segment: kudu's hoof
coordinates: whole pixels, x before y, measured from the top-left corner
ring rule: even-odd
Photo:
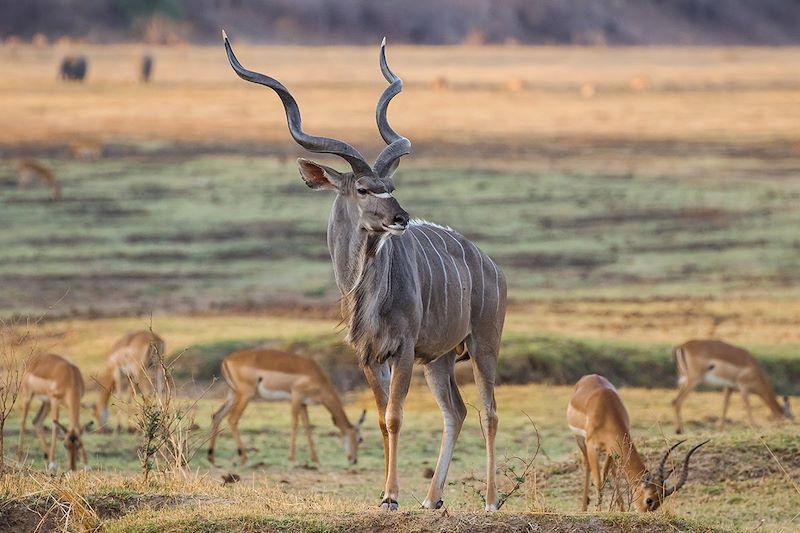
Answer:
[[[397,501],[391,498],[387,498],[382,501],[380,506],[382,510],[395,511],[399,510],[399,505]]]

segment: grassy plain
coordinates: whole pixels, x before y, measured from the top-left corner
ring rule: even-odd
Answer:
[[[439,441],[440,414],[420,378],[411,391],[405,413],[405,443],[400,460],[404,511],[398,519],[372,512],[381,487],[382,453],[371,394],[364,389],[350,353],[335,345],[335,319],[280,317],[268,314],[226,314],[51,321],[30,329],[28,348],[56,349],[78,362],[88,377],[101,369],[106,348],[121,331],[151,326],[169,339],[182,405],[190,410],[184,425],[198,424],[190,440],[191,460],[186,472],[159,475],[145,484],[135,455],[142,438],[137,435],[87,434],[86,442],[94,470],[55,483],[36,473],[42,466],[32,434],[27,440],[33,471],[23,476],[8,473],[5,479],[8,501],[44,512],[58,502],[68,507],[79,496],[72,513],[91,508],[90,519],[109,530],[206,530],[210,529],[349,530],[360,527],[392,529],[407,522],[420,530],[505,527],[511,530],[533,523],[566,531],[615,530],[644,530],[671,525],[681,530],[704,531],[712,529],[790,531],[797,525],[796,508],[800,498],[796,485],[800,472],[797,426],[768,423],[766,407],[756,404],[759,428],[748,428],[741,402],[734,398],[727,432],[715,431],[721,407],[720,392],[699,392],[688,398],[685,408],[690,443],[711,437],[712,441],[697,457],[686,492],[676,495],[663,512],[643,523],[617,515],[576,515],[581,478],[574,441],[563,422],[571,386],[534,384],[498,386],[497,394],[501,427],[497,444],[503,473],[521,457],[531,456],[541,438],[534,471],[497,519],[474,514],[482,506],[483,448],[477,412],[472,407],[459,442],[446,493],[447,514],[414,512],[428,485],[423,470],[434,467]],[[255,403],[248,408],[241,426],[251,460],[249,466],[236,466],[234,444],[226,430],[218,441],[218,468],[205,462],[210,414],[222,400],[224,385],[209,381],[208,367],[215,376],[219,358],[232,348],[265,342],[294,347],[328,367],[345,396],[351,419],[363,409],[370,411],[358,466],[348,466],[327,413],[317,406],[310,411],[322,464],[319,469],[305,463],[307,452],[301,443],[295,468],[286,461],[289,422],[288,405]],[[634,435],[652,466],[668,442],[674,442],[670,400],[674,394],[670,356],[666,346],[647,342],[645,331],[627,331],[614,342],[587,328],[573,336],[537,332],[519,311],[511,311],[500,369],[528,360],[541,371],[528,379],[561,382],[557,371],[546,372],[546,361],[561,361],[569,372],[591,367],[591,360],[574,360],[577,349],[564,349],[565,344],[594,350],[596,359],[616,361],[615,370],[630,364],[629,378],[644,379],[650,388],[623,387],[621,391],[631,413]],[[13,454],[18,425],[16,412],[7,425],[7,456]],[[793,344],[770,346],[773,355],[794,363]],[[34,519],[11,505],[5,517],[12,522]],[[480,405],[473,384],[462,388],[469,406]],[[233,487],[222,487],[221,476],[234,472],[243,480]],[[83,417],[88,419],[96,392],[89,391]],[[513,381],[522,371],[501,372],[502,381]],[[119,407],[125,424],[136,409]],[[660,382],[652,369],[668,369]],[[504,476],[501,490],[508,491],[513,484]],[[574,312],[578,324],[591,316]],[[520,339],[526,339],[526,348],[516,346]],[[545,319],[559,316],[541,312]],[[748,504],[755,497],[761,505]]]
[[[576,297],[795,296],[799,271],[798,256],[800,141],[798,106],[797,49],[537,49],[509,47],[433,49],[391,48],[393,65],[407,80],[407,89],[391,106],[393,124],[412,139],[415,151],[397,174],[398,196],[413,215],[453,226],[485,248],[509,274],[512,297],[519,299]],[[323,237],[330,197],[305,190],[290,160],[302,152],[289,141],[279,100],[267,90],[238,80],[226,64],[221,48],[158,48],[155,82],[146,86],[134,82],[138,46],[83,47],[91,66],[87,84],[63,84],[54,75],[62,49],[0,48],[0,114],[5,120],[0,136],[0,227],[13,229],[0,235],[1,314],[40,312],[59,302],[50,315],[146,312],[161,309],[192,311],[290,301],[330,301],[336,297]],[[378,148],[372,110],[382,87],[373,50],[358,48],[279,48],[242,46],[238,52],[247,65],[271,71],[297,93],[308,131],[342,137],[369,151]],[[43,189],[17,190],[13,163],[24,156],[38,157],[53,168],[64,185],[64,202],[52,205]],[[65,145],[76,139],[97,140],[105,145],[105,157],[96,163],[70,160]],[[442,90],[431,88],[442,76],[447,82]],[[507,87],[516,78],[523,80],[519,90]]]
[[[234,78],[219,47],[156,48],[156,80],[147,87],[134,82],[140,46],[80,47],[91,59],[87,84],[69,86],[54,79],[58,62],[67,49],[0,48],[0,317],[44,317],[27,344],[66,354],[89,375],[100,370],[106,349],[122,332],[151,325],[181,357],[176,364],[183,402],[202,394],[193,416],[199,425],[192,444],[202,451],[184,471],[141,481],[135,457],[138,436],[87,435],[94,471],[51,479],[41,474],[37,450],[32,471],[3,473],[0,529],[31,529],[47,511],[45,524],[130,531],[443,529],[457,530],[549,528],[563,531],[742,530],[793,531],[799,526],[797,426],[745,427],[740,402],[733,401],[730,432],[715,432],[722,395],[702,392],[687,401],[690,440],[713,439],[698,457],[687,489],[650,519],[619,513],[576,515],[580,478],[575,448],[562,419],[572,380],[582,373],[601,370],[622,386],[637,438],[652,464],[671,436],[671,344],[696,336],[718,336],[753,347],[782,391],[798,394],[800,227],[800,80],[799,49],[604,49],[503,47],[409,48],[389,46],[390,61],[407,85],[390,110],[392,124],[414,142],[414,152],[395,177],[400,201],[415,216],[454,226],[495,257],[509,277],[511,299],[498,390],[501,425],[498,449],[505,465],[534,448],[537,438],[524,412],[531,416],[543,438],[535,473],[496,518],[478,514],[484,458],[477,415],[471,411],[456,452],[443,513],[412,511],[427,487],[422,472],[436,460],[440,419],[430,395],[418,384],[409,397],[402,462],[403,510],[398,517],[376,513],[382,466],[378,432],[371,416],[359,465],[347,468],[325,413],[312,408],[322,468],[287,467],[288,406],[257,404],[244,416],[245,437],[253,448],[253,466],[236,467],[227,435],[219,445],[224,467],[211,469],[202,458],[209,416],[222,392],[218,383],[204,393],[219,357],[232,347],[272,341],[318,358],[335,373],[353,415],[373,404],[336,332],[336,297],[324,240],[330,198],[304,188],[291,161],[302,152],[288,141],[282,111],[274,94]],[[269,48],[236,44],[243,64],[274,74],[296,93],[308,131],[345,138],[370,154],[380,148],[373,121],[375,101],[383,88],[374,48]],[[25,156],[50,164],[63,184],[64,201],[52,203],[44,189],[17,189],[14,164]],[[75,139],[99,141],[105,148],[100,161],[74,161],[66,148]],[[241,483],[223,487],[219,476],[233,470],[242,476]],[[5,435],[13,442],[19,422],[12,417]],[[474,404],[476,391],[467,384],[464,395]]]

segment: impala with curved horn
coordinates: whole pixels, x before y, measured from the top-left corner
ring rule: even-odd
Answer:
[[[387,145],[371,166],[350,144],[330,138],[307,135],[302,129],[298,104],[286,88],[275,79],[245,69],[236,58],[223,31],[224,42],[230,64],[240,78],[269,87],[278,94],[284,106],[290,133],[296,142],[311,152],[334,154],[346,160],[352,170],[344,172],[302,158],[298,160],[301,177],[310,188],[336,193],[328,226],[328,244],[333,263],[336,282],[342,296],[343,318],[348,327],[348,342],[354,348],[375,397],[384,444],[385,478],[382,507],[395,511],[399,492],[397,463],[404,402],[408,393],[414,361],[424,364],[425,376],[444,417],[444,430],[436,468],[423,507],[441,508],[444,485],[454,447],[467,411],[457,387],[453,370],[456,359],[471,359],[482,404],[481,417],[487,457],[487,510],[497,510],[494,445],[498,422],[494,391],[497,358],[505,315],[506,281],[499,267],[474,244],[450,228],[410,218],[394,196],[393,176],[401,157],[410,153],[412,143],[391,128],[386,117],[389,102],[402,90],[402,82],[387,65],[384,38],[379,55],[381,71],[389,83],[375,109],[378,128]]]
[[[684,441],[678,442],[666,451],[659,465],[657,476],[653,476],[644,463],[632,440],[628,412],[615,387],[604,377],[594,374],[582,377],[577,383],[567,410],[567,422],[576,440],[584,459],[585,471],[581,504],[583,511],[587,510],[589,481],[590,475],[595,485],[596,511],[601,509],[601,490],[610,471],[618,479],[618,466],[632,490],[632,503],[637,510],[644,512],[658,509],[666,497],[681,489],[688,479],[690,457],[695,451],[708,442],[700,443],[689,450],[682,465],[680,476],[674,486],[666,488],[665,466],[671,452]],[[601,469],[600,456],[604,453],[605,459]],[[620,510],[624,510],[621,496],[619,502]]]

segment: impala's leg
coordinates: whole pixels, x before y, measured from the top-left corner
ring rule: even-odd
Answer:
[[[299,414],[302,404],[302,400],[296,393],[293,397],[291,404],[291,430],[289,452],[288,459],[289,463],[294,463],[296,450],[296,441],[298,422]]]
[[[57,423],[59,416],[59,402],[54,398],[50,400],[51,420],[52,425],[51,430],[51,438],[49,454],[49,462],[48,469],[52,471],[56,469],[55,455],[57,438],[57,430],[58,426]]]
[[[151,366],[155,373],[155,378],[154,382],[155,386],[155,392],[159,397],[163,397],[165,386],[165,371],[162,367],[162,361],[166,366],[165,357],[165,345],[162,341],[162,343],[154,345],[151,360]]]
[[[229,391],[225,401],[221,407],[212,415],[212,425],[210,438],[207,458],[210,463],[214,464],[215,460],[214,456],[216,439],[220,431],[220,425],[224,417],[227,416],[236,403],[236,395],[233,391]]]
[[[486,511],[497,511],[499,501],[497,493],[496,482],[495,441],[498,424],[498,417],[496,413],[496,403],[494,393],[497,355],[499,346],[495,346],[493,351],[486,350],[479,346],[477,350],[470,349],[475,380],[483,405],[481,412],[481,424],[484,436],[487,460],[487,474]]]
[[[32,424],[36,435],[40,443],[46,462],[49,460],[48,452],[48,443],[44,431],[44,420],[49,412],[50,410],[50,404],[48,400],[42,402],[39,410],[35,416]]]
[[[675,411],[676,427],[676,433],[680,434],[684,432],[683,424],[680,412],[682,404],[688,394],[701,382],[687,377],[685,381],[681,385],[678,394],[672,402]]]
[[[584,476],[583,489],[581,505],[581,511],[587,511],[589,500],[588,494],[590,477],[590,469],[585,440],[585,438],[577,435],[575,437],[579,448],[583,456]]]
[[[427,497],[422,505],[426,508],[440,508],[443,504],[442,495],[447,474],[452,457],[455,444],[466,418],[467,410],[456,384],[454,373],[455,353],[451,352],[424,366],[424,370],[427,382],[442,412],[444,424],[440,451],[435,472],[428,491]]]
[[[620,471],[620,466],[618,461],[614,460],[613,463],[613,470],[614,480],[616,491],[615,490],[619,509],[620,513],[625,511],[625,500],[623,492],[624,488],[622,477]]]
[[[724,397],[723,402],[722,415],[718,427],[719,430],[724,430],[726,422],[726,417],[729,405],[730,397],[733,391],[732,387],[726,387],[724,391]]]
[[[364,375],[373,393],[376,402],[379,426],[383,437],[385,474],[384,481],[388,478],[388,469],[389,447],[388,432],[386,424],[386,408],[388,403],[391,375],[388,363],[364,366]]]
[[[305,430],[308,442],[310,453],[310,457],[311,461],[319,465],[319,459],[315,447],[313,439],[312,434],[311,426],[308,413],[307,407],[304,403],[301,407],[300,414]]]
[[[25,427],[31,402],[32,402],[34,395],[24,392],[22,396],[23,398],[23,409],[17,451],[17,462],[21,464],[22,463],[25,432]]]
[[[114,385],[116,406],[116,413],[117,423],[114,432],[119,433],[122,428],[122,410],[127,408],[128,400],[123,400],[124,386],[123,380],[126,378],[118,367],[114,372]],[[120,405],[124,401],[127,407],[123,408]]]
[[[83,445],[83,441],[81,441],[81,445],[80,449],[81,459],[84,465],[84,468],[89,469],[88,456],[85,445]]]
[[[609,478],[609,472],[613,469],[614,465],[614,461],[613,457],[611,453],[607,453],[604,460],[601,476],[604,484],[606,483]],[[614,503],[614,499],[616,494],[612,491],[611,503],[610,501],[609,509],[610,511]],[[616,489],[616,478],[615,481],[614,489]]]
[[[414,359],[413,352],[406,350],[401,350],[393,357],[391,379],[388,402],[386,408],[385,422],[388,433],[388,472],[384,492],[382,507],[389,510],[398,510],[399,485],[397,465],[399,446],[399,435],[403,420],[403,407],[410,385]]]
[[[601,476],[601,471],[600,467],[598,450],[593,446],[587,446],[587,460],[591,473],[595,487],[596,502],[595,509],[596,511],[600,511],[602,506],[602,488],[603,480]]]
[[[239,421],[245,409],[249,402],[250,397],[240,396],[237,400],[229,415],[228,420],[229,425],[237,446],[237,451],[240,458],[240,465],[246,464],[247,460],[246,452],[239,433],[238,426]]]
[[[749,400],[749,390],[745,388],[740,388],[740,393],[744,402],[746,410],[749,423],[752,427],[756,427],[756,423],[753,417],[751,404]]]

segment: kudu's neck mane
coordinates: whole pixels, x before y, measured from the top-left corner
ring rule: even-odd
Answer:
[[[337,285],[342,295],[341,302],[343,321],[348,327],[347,341],[358,354],[362,365],[368,364],[373,356],[381,360],[397,350],[397,342],[382,326],[381,317],[386,316],[392,307],[392,265],[394,260],[393,243],[388,234],[382,236],[367,232],[360,227],[357,215],[342,197],[337,196],[330,216],[328,230],[328,243],[334,267]]]

